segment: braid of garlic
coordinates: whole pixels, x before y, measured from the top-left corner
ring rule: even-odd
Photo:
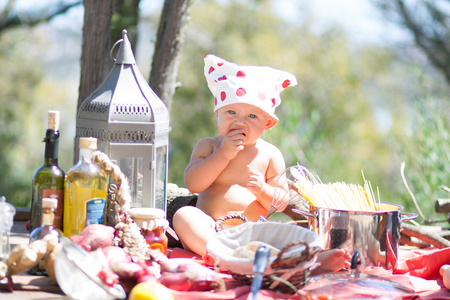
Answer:
[[[92,162],[99,164],[104,171],[117,183],[117,188],[112,195],[115,195],[115,200],[117,204],[118,211],[116,211],[119,217],[129,210],[131,202],[131,197],[129,183],[128,179],[125,175],[121,170],[119,166],[113,163],[106,154],[100,151],[95,151],[92,157]]]
[[[113,163],[106,154],[100,151],[95,151],[92,157],[92,162],[99,164],[104,171],[115,181],[117,185],[111,184],[109,189],[110,195],[110,202],[113,212],[109,214],[111,218],[114,218],[109,222],[113,224],[116,230],[116,235],[113,241],[113,244],[121,247],[131,255],[145,258],[149,258],[149,248],[137,225],[133,221],[128,212],[130,208],[131,198],[129,183],[128,178],[124,175],[119,166]]]
[[[128,253],[132,256],[136,256],[144,258],[149,260],[149,248],[147,243],[140,232],[140,229],[127,213],[126,219],[121,222],[117,223],[115,227],[117,231],[117,234],[113,241],[114,245],[122,247]]]

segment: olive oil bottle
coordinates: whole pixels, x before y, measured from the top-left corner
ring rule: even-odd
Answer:
[[[42,198],[52,198],[58,200],[58,208],[55,214],[54,226],[62,231],[63,223],[64,186],[65,174],[62,169],[59,168],[58,163],[59,129],[59,122],[60,116],[59,111],[48,111],[48,128],[43,142],[45,142],[45,155],[44,164],[34,173],[32,181],[32,193],[31,214],[30,231],[41,226],[42,212]]]
[[[91,162],[92,155],[97,149],[97,138],[87,138],[81,137],[79,143],[80,150],[78,163],[71,168],[67,174],[65,184],[64,207],[64,236],[78,235],[87,226],[91,224],[104,224],[105,220],[105,211],[107,198],[108,182],[108,176],[98,165]]]

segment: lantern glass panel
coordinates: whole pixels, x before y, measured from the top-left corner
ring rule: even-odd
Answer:
[[[155,166],[153,157],[154,145],[150,143],[131,144],[129,143],[110,143],[110,159],[118,161],[121,171],[129,178],[130,192],[132,198],[131,203],[131,207],[157,207],[154,199],[155,191],[154,193],[155,186],[152,179],[155,178]]]
[[[156,203],[156,207],[162,209],[166,212],[166,192],[167,164],[168,156],[167,150],[168,146],[166,144],[165,146],[157,147],[156,150],[156,175],[155,179],[156,187],[156,198],[155,196]]]
[[[131,203],[131,207],[142,207],[143,183],[143,157],[121,157],[119,166],[122,166],[122,171],[127,178],[129,179],[130,189],[132,199]]]

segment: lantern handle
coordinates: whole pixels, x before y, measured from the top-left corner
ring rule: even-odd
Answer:
[[[115,63],[116,59],[117,58],[113,57],[113,52],[115,48],[119,43],[123,42],[123,38],[115,42],[111,49],[110,53],[110,57]]]

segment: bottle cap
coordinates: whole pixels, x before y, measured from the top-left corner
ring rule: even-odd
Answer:
[[[42,207],[45,208],[49,208],[56,209],[58,204],[58,200],[57,199],[49,198],[43,198],[42,201]]]
[[[59,130],[60,117],[60,113],[59,111],[49,110],[48,113],[48,129],[55,130]]]
[[[141,228],[148,229],[152,230],[157,227],[161,227],[165,228],[168,227],[168,222],[165,218],[165,211],[161,209],[156,208],[144,207],[136,207],[130,209],[129,212],[130,216],[137,225]]]
[[[79,143],[80,148],[84,149],[97,150],[97,138],[91,137],[81,137],[79,141],[80,145]]]
[[[165,211],[161,209],[156,208],[144,207],[135,207],[137,208],[132,208],[129,210],[130,216],[133,218],[148,219],[157,219],[164,218],[165,216]]]

